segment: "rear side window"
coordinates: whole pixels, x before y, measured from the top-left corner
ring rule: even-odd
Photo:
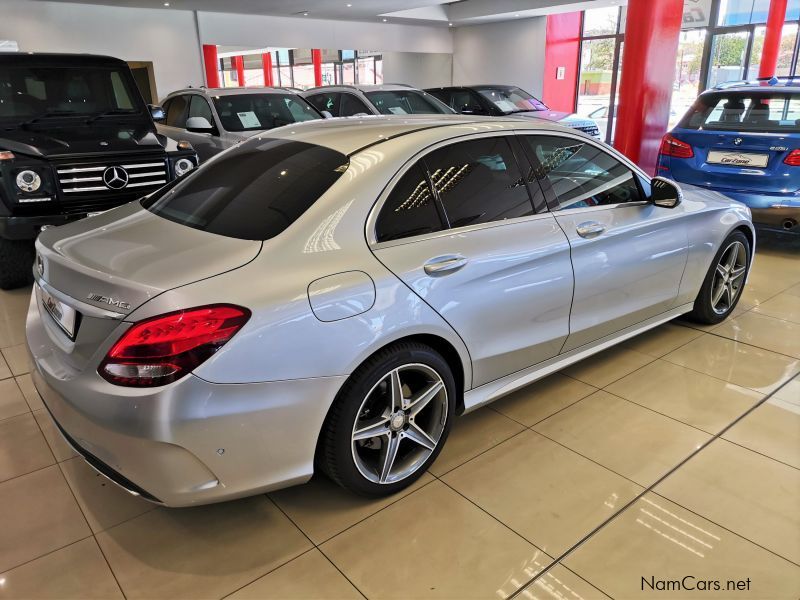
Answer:
[[[307,96],[306,100],[321,112],[326,111],[330,112],[335,117],[340,116],[339,111],[339,93],[320,93],[313,95]]]
[[[525,216],[533,214],[533,207],[518,166],[507,140],[502,137],[490,137],[453,144],[432,152],[425,160],[434,185],[438,193],[451,227],[459,227]]]
[[[773,92],[768,93],[755,91],[748,92],[732,91],[706,94],[699,97],[682,121],[680,126],[689,129],[702,129],[728,131],[779,132],[795,133],[800,132],[800,94]]]
[[[174,186],[143,200],[142,205],[156,215],[193,228],[228,237],[249,240],[265,240],[276,236],[292,224],[330,188],[348,167],[348,157],[331,149],[303,142],[279,139],[253,139],[207,163]]]
[[[376,237],[378,242],[394,240],[443,230],[443,224],[424,170],[418,162],[402,176],[390,194],[381,209],[376,224]]]

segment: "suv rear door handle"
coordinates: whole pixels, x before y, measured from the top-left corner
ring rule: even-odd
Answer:
[[[579,236],[586,238],[591,238],[601,234],[605,231],[605,225],[595,221],[588,221],[580,223],[576,226],[576,230]]]
[[[441,275],[452,273],[460,269],[467,264],[468,259],[460,254],[448,254],[429,259],[423,266],[425,273],[432,276]]]

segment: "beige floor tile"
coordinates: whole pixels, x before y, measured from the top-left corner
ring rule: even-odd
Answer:
[[[703,334],[695,329],[682,326],[675,323],[670,322],[623,342],[623,346],[631,350],[637,351],[655,357],[660,357]]]
[[[46,408],[32,412],[53,454],[58,462],[61,462],[79,456],[64,439]]]
[[[15,378],[18,385],[31,411],[41,410],[45,408],[41,398],[35,388],[30,374],[25,374]]]
[[[305,537],[264,495],[248,499],[194,508],[170,509],[159,508],[98,534],[97,539],[127,598],[218,598],[240,588],[280,565],[292,559],[312,546]]]
[[[410,487],[387,498],[367,498],[359,496],[345,490],[320,474],[306,484],[272,492],[269,496],[315,544],[320,544],[412,492],[433,481],[433,477],[426,473]]]
[[[129,493],[117,486],[95,471],[81,457],[77,457],[60,463],[60,467],[81,508],[92,530],[96,533],[114,526],[124,521],[154,509],[155,505]]]
[[[705,335],[666,355],[663,359],[762,393],[769,393],[800,371],[800,361],[745,344],[712,335]]]
[[[1,353],[0,354],[0,380],[12,377],[12,373]]]
[[[527,426],[531,426],[594,392],[597,388],[560,373],[555,373],[492,403],[492,408]]]
[[[21,375],[30,372],[30,364],[26,344],[19,344],[1,350],[6,362],[11,370],[13,375]]]
[[[94,538],[87,538],[11,570],[0,574],[0,598],[33,599],[58,599],[71,598],[87,600],[92,599],[103,600],[113,598],[124,598]]]
[[[800,295],[795,295],[784,292],[770,299],[753,309],[753,312],[798,323],[800,323]]]
[[[15,318],[6,319],[0,318],[0,348],[5,348],[20,344],[25,343],[25,319]]]
[[[25,320],[30,302],[31,296],[31,287],[26,287],[13,290],[0,290],[0,319],[11,320]]]
[[[549,569],[534,582],[527,587],[519,594],[519,598],[526,600],[610,600],[606,595],[562,565],[558,564]]]
[[[768,551],[677,505],[654,494],[647,494],[562,561],[568,568],[613,598],[621,598],[736,599],[757,600],[797,598],[800,591],[800,568]],[[693,576],[692,582],[715,579],[721,582],[721,591],[675,590],[667,591],[651,590],[643,581],[654,584],[658,581],[682,580],[687,576]],[[731,591],[724,588],[729,580],[736,582],[750,578],[749,591]]]
[[[0,481],[7,480],[45,467],[54,464],[55,460],[32,414],[25,414],[0,421]]]
[[[643,486],[651,484],[708,440],[710,435],[603,391],[599,391],[535,426],[535,430]]]
[[[796,402],[800,401],[800,374],[785,384],[785,385],[774,392],[774,397],[792,402]]]
[[[0,420],[30,412],[30,409],[23,395],[16,382],[13,378],[0,380]]]
[[[654,360],[652,356],[618,346],[599,353],[563,370],[564,374],[598,388],[602,388]]]
[[[363,597],[318,549],[313,549],[250,584],[228,597],[232,600],[304,600],[310,599],[321,600],[357,600]]]
[[[716,440],[657,486],[654,491],[687,508],[796,563],[800,562],[800,471],[724,440]]]
[[[762,394],[659,359],[607,387],[606,391],[713,434],[717,433],[763,398]]]
[[[796,284],[796,285],[786,289],[784,293],[795,296],[800,296],[800,284]]]
[[[774,396],[757,408],[724,434],[723,438],[750,449],[800,469],[800,395],[792,401]]]
[[[0,547],[0,573],[57,549],[89,536],[91,532],[70,490],[59,469],[55,465],[17,478],[0,483]]]
[[[320,548],[360,591],[368,598],[460,598],[506,598],[551,562],[551,558],[440,482],[435,481],[325,543]]]
[[[600,524],[644,489],[533,431],[525,431],[446,475],[442,480],[551,556],[557,556]]]
[[[778,353],[800,359],[800,323],[795,323],[756,313],[751,312],[739,317],[728,319],[713,330],[715,334]]]
[[[458,418],[454,422],[451,432],[440,454],[428,470],[433,474],[440,476],[523,430],[524,426],[489,408],[482,408]]]

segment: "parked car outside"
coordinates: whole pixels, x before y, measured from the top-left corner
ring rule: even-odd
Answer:
[[[157,124],[158,130],[166,135],[178,136],[191,142],[197,151],[201,162],[255,134],[282,126],[322,118],[322,114],[294,91],[284,88],[261,88],[189,88],[172,92],[161,102],[166,117]]]
[[[722,85],[702,93],[680,122],[663,139],[658,160],[658,173],[676,181],[720,192],[749,206],[756,224],[772,230],[800,233],[800,111],[800,84],[791,79],[774,79],[770,81],[740,82]]]
[[[433,96],[423,91],[404,84],[385,84],[381,85],[352,85],[324,86],[310,89],[302,95],[320,111],[328,111],[335,117],[374,115],[437,114],[455,114],[453,110],[446,106]]]
[[[157,134],[153,119],[162,116],[160,106],[146,105],[125,62],[112,57],[64,54],[0,53],[0,289],[10,289],[31,283],[35,239],[43,226],[62,224],[115,207],[145,195],[196,167],[197,156],[189,143]]]
[[[617,151],[582,134],[545,121],[444,115],[408,116],[316,121],[250,138],[200,167],[196,172],[144,200],[98,216],[93,223],[79,222],[42,232],[36,244],[41,265],[26,321],[33,381],[66,439],[90,464],[123,487],[154,502],[177,506],[214,502],[306,482],[317,468],[351,491],[376,497],[393,493],[413,483],[439,455],[455,417],[684,313],[703,323],[718,323],[730,314],[741,296],[755,244],[748,208],[717,193],[650,178]]]
[[[583,132],[600,140],[600,129],[593,119],[559,111],[554,111],[541,101],[517,86],[505,85],[476,85],[474,86],[455,86],[427,89],[427,91],[461,114],[507,117],[511,115],[545,120],[558,123]]]

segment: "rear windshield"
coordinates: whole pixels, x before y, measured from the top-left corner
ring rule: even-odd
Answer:
[[[400,115],[409,114],[451,114],[453,111],[432,96],[416,91],[378,91],[364,92],[367,97],[381,114],[389,115],[394,114]]]
[[[795,133],[800,131],[800,94],[772,92],[744,92],[739,91],[705,94],[699,97],[683,119],[680,126],[684,128],[729,131],[779,132]]]
[[[233,132],[265,130],[298,122],[322,118],[315,108],[303,99],[295,94],[242,94],[219,96],[213,98],[214,104],[224,129]]]
[[[233,150],[219,155],[188,175],[173,186],[168,186],[142,201],[142,205],[156,215],[193,228],[233,238],[248,240],[266,240],[279,234],[295,221],[338,180],[349,164],[347,156],[331,149],[303,142],[279,139],[252,139]]]
[[[477,90],[482,96],[491,102],[503,113],[508,114],[520,112],[541,111],[548,110],[548,107],[542,102],[527,92],[517,87],[499,87],[495,88],[487,87],[482,87]]]

